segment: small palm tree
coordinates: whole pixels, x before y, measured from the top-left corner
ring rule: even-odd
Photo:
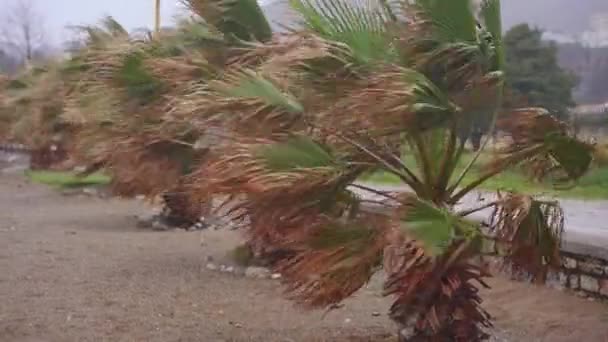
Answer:
[[[556,181],[574,181],[589,168],[591,147],[572,138],[565,126],[538,107],[502,112],[504,58],[499,0],[485,0],[475,6],[468,0],[365,1],[291,0],[292,8],[300,14],[304,28],[265,44],[254,44],[219,77],[195,88],[186,101],[176,103],[175,110],[231,130],[231,138],[217,154],[189,177],[192,196],[227,196],[233,204],[229,216],[246,224],[250,243],[272,249],[288,249],[293,252],[275,266],[284,276],[288,296],[306,307],[323,308],[344,300],[364,285],[382,267],[386,272],[385,293],[395,298],[389,314],[402,328],[401,339],[416,341],[476,341],[486,339],[490,316],[480,307],[478,288],[489,274],[476,262],[485,239],[497,239],[510,265],[530,272],[541,281],[549,267],[557,264],[563,216],[558,204],[511,192],[473,208],[458,209],[459,202],[487,180],[516,165],[527,166],[538,177],[549,177]],[[466,153],[464,139],[481,119],[490,122],[491,132],[501,130],[511,142],[491,158],[479,158],[487,146],[487,140],[474,155]],[[410,191],[397,193],[378,190],[360,183],[363,176],[380,171],[395,175]],[[470,216],[486,208],[495,208],[488,228]],[[470,175],[473,166],[485,160],[478,175]]]
[[[189,204],[184,192],[183,177],[189,173],[195,163],[208,157],[210,149],[196,149],[196,143],[204,135],[205,127],[196,125],[197,118],[183,116],[174,111],[167,111],[177,99],[181,99],[191,87],[204,85],[208,81],[217,77],[231,60],[243,52],[238,48],[250,41],[263,42],[271,37],[269,26],[255,1],[193,1],[182,1],[196,16],[180,22],[174,30],[165,30],[154,36],[149,34],[131,35],[114,19],[107,17],[97,26],[77,27],[84,34],[84,47],[74,55],[68,64],[78,75],[63,117],[78,128],[74,150],[78,158],[91,166],[83,175],[102,168],[112,176],[112,184],[115,192],[127,196],[142,194],[152,197],[163,193],[170,220],[187,226],[197,221],[201,215],[201,206]],[[260,13],[257,17],[251,13]]]

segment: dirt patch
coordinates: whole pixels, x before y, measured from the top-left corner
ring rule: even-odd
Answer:
[[[205,247],[200,247],[200,233],[179,231],[159,232],[142,231],[136,228],[136,216],[148,210],[141,202],[80,196],[62,196],[47,187],[25,183],[21,178],[0,176],[0,322],[0,341],[312,341],[384,341],[396,330],[385,314],[390,300],[378,294],[379,282],[374,281],[346,303],[345,307],[327,314],[299,310],[280,296],[280,284],[276,281],[255,279],[207,270],[204,266],[209,255],[221,260],[239,241],[238,233],[214,232],[205,235]],[[608,306],[558,291],[494,279],[491,283],[494,289],[485,295],[487,309],[494,315],[501,340],[522,341],[608,341]]]

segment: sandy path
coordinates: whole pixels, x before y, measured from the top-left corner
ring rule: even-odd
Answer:
[[[0,176],[0,341],[271,341],[377,341],[395,331],[393,325],[384,315],[389,303],[377,294],[378,284],[374,283],[347,302],[345,308],[331,313],[322,319],[322,312],[302,312],[281,298],[277,281],[252,279],[204,269],[205,253],[220,258],[238,240],[231,234],[216,234],[208,238],[206,250],[200,249],[199,233],[142,231],[135,228],[135,215],[146,209],[136,201],[107,200],[82,197],[66,197],[42,186],[27,184],[15,177]],[[487,308],[496,316],[498,329],[511,341],[608,341],[608,306],[549,289],[542,289],[500,280],[493,280],[494,291],[487,298]],[[371,315],[374,311],[382,313],[378,318]]]

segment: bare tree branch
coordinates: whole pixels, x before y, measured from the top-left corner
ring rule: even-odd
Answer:
[[[37,9],[36,4],[36,0],[14,0],[14,5],[8,7],[0,19],[2,26],[0,26],[0,46],[7,52],[27,61],[31,61],[44,45],[44,39],[45,35],[43,21],[43,16]]]

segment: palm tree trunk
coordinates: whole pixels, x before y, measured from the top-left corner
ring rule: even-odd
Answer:
[[[154,30],[156,35],[158,35],[160,32],[160,5],[161,1],[159,0],[155,0],[155,15]]]

